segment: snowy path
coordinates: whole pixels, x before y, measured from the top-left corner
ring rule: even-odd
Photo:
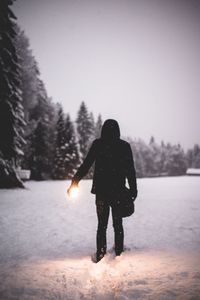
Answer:
[[[136,202],[136,212],[134,216],[124,220],[125,238],[125,244],[130,250],[115,258],[112,250],[99,264],[91,263],[90,256],[95,250],[95,238],[97,222],[95,212],[94,196],[90,194],[91,181],[84,180],[80,184],[80,196],[73,201],[66,198],[66,188],[69,184],[63,181],[33,182],[27,182],[27,190],[0,190],[0,299],[42,299],[163,299],[200,300],[200,177],[175,177],[171,178],[139,179],[139,196]],[[110,220],[108,231],[108,250],[113,247],[113,234],[112,225]]]

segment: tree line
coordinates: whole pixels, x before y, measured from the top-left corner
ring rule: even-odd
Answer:
[[[102,121],[100,113],[95,120],[93,113],[88,108],[84,100],[80,105],[78,110],[76,120],[72,120],[69,113],[65,113],[61,104],[55,102],[48,95],[43,81],[41,80],[39,67],[30,47],[29,41],[27,37],[17,24],[15,16],[10,8],[13,2],[12,0],[2,0],[0,3],[0,24],[1,28],[0,37],[0,80],[1,84],[0,93],[0,187],[24,186],[18,177],[16,171],[19,168],[31,170],[31,178],[35,180],[54,179],[70,179],[81,163],[86,155],[89,147],[94,139],[100,136]],[[185,174],[187,167],[200,168],[200,147],[196,145],[185,153],[180,145],[173,145],[166,143],[157,144],[153,136],[151,137],[150,142],[146,144],[142,139],[135,140],[128,138],[132,148],[138,177],[173,175],[180,175]],[[87,177],[92,178],[93,169],[91,169]]]

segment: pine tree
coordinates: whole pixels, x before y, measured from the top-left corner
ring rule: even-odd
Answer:
[[[150,139],[149,147],[151,155],[152,162],[151,167],[151,171],[150,169],[151,176],[158,176],[161,172],[160,166],[161,154],[159,145],[156,142],[154,137],[152,136]]]
[[[13,159],[16,161],[19,156],[23,155],[22,146],[24,142],[23,135],[23,129],[25,124],[24,119],[20,86],[20,70],[14,41],[16,34],[14,21],[16,18],[13,13],[9,7],[14,1],[4,1],[6,0],[0,2],[0,8],[1,32],[0,41],[1,45],[0,50],[0,71],[1,90],[0,99],[0,110],[1,114],[0,119],[0,130],[1,150],[5,158],[9,159]]]
[[[93,112],[90,112],[89,116],[90,124],[90,137],[89,144],[91,144],[95,138],[95,122]]]
[[[193,166],[193,149],[188,149],[186,156],[187,158],[187,166],[188,168],[192,168]]]
[[[16,35],[15,26],[15,16],[10,8],[13,3],[12,0],[7,1],[5,0],[0,0],[0,25],[1,29],[0,36],[0,83],[1,81],[0,96],[0,151],[3,158],[9,162],[8,164],[13,166],[13,175],[14,173],[14,167],[18,164],[19,160],[23,154],[22,147],[25,142],[23,137],[25,125],[20,86],[20,68],[18,62],[18,58],[15,46],[15,39]],[[21,182],[16,177],[16,185],[22,186]]]
[[[65,159],[67,155],[66,150],[66,144],[65,131],[66,127],[65,126],[64,113],[62,108],[60,105],[58,112],[58,118],[56,126],[56,145],[55,152],[54,167],[53,178],[56,179],[62,179],[66,178],[66,174],[65,165],[67,162],[67,160],[65,163]]]
[[[22,161],[22,167],[31,170],[31,177],[34,179],[43,179],[51,177],[54,151],[55,137],[55,131],[56,111],[55,106],[47,95],[47,93],[44,84],[40,78],[40,72],[36,61],[30,48],[29,40],[23,31],[16,25],[16,30],[17,34],[15,38],[15,42],[20,64],[21,70],[20,74],[21,78],[21,85],[23,105],[25,114],[25,118],[28,125],[25,128],[25,135],[26,143],[23,148],[24,154]],[[46,150],[45,154],[37,154],[39,150],[35,144],[35,137],[39,134],[37,130],[38,126],[42,128],[42,132],[45,132],[44,136],[38,137],[39,139],[43,139],[43,142],[46,146]],[[34,156],[36,161],[32,161]],[[41,161],[41,166],[39,166],[39,161]],[[38,168],[38,172],[36,169],[36,164]]]
[[[91,121],[91,116],[89,115],[88,110],[84,102],[82,102],[79,109],[78,114],[76,121],[79,146],[81,157],[83,159],[84,159],[86,155],[92,139],[94,134],[92,120]]]
[[[152,137],[148,145],[141,139],[132,141],[133,140],[129,139],[133,152],[135,163],[137,176],[139,177],[164,176],[169,175],[167,176],[181,175],[185,174],[187,166],[186,156],[183,150],[180,145],[173,146],[169,143],[165,144],[163,141],[160,146],[155,142],[155,138]]]
[[[200,146],[197,144],[195,144],[193,148],[193,158],[192,167],[196,168],[200,168]]]
[[[30,120],[30,115],[32,110],[38,103],[37,95],[38,91],[38,84],[40,84],[39,77],[40,73],[39,70],[38,65],[32,53],[32,50],[30,49],[30,45],[28,37],[25,35],[24,30],[23,32],[17,24],[16,26],[16,32],[17,34],[15,38],[15,43],[17,54],[18,54],[21,71],[20,73],[21,83],[22,99],[24,110],[25,115],[25,119],[28,123]]]
[[[76,139],[74,127],[69,114],[67,114],[65,122],[65,149],[66,153],[65,158],[65,167],[66,177],[67,179],[71,179],[77,169],[79,162],[78,147]]]
[[[141,148],[141,144],[140,140],[134,140],[134,141],[130,138],[128,138],[128,142],[130,143],[132,149],[135,165],[135,166],[137,177],[144,177],[145,175],[145,164],[142,155]]]
[[[164,176],[167,175],[166,168],[166,162],[167,154],[166,147],[164,141],[161,141],[159,157],[158,164],[159,174]]]
[[[40,119],[44,113],[44,106],[45,98],[42,99],[44,87],[41,80],[39,78],[39,70],[37,64],[30,48],[29,40],[25,34],[20,28],[19,26],[16,26],[16,30],[17,34],[15,38],[15,42],[16,48],[18,55],[21,68],[21,82],[22,98],[26,121],[28,125],[25,129],[25,134],[26,143],[23,148],[24,154],[25,154],[23,158],[22,163],[23,168],[31,170],[31,176],[33,179],[37,179],[42,176],[35,170],[36,166],[33,160],[33,156],[37,156],[37,152],[35,142],[35,135],[37,132],[38,123],[41,123]]]
[[[95,125],[95,138],[100,138],[101,134],[102,124],[103,123],[102,120],[101,114],[99,114],[97,120],[96,124]]]
[[[139,139],[137,143],[138,143],[138,151],[140,154],[138,155],[140,159],[140,163],[141,173],[143,174],[142,177],[151,176],[152,162],[152,154],[150,150],[149,145],[148,145],[141,139]],[[137,162],[136,163],[137,165]]]
[[[37,98],[38,103],[31,112],[32,113],[31,117],[34,122],[34,129],[31,133],[30,138],[28,145],[27,159],[29,167],[31,171],[31,178],[38,180],[42,180],[50,177],[50,174],[52,170],[52,156],[53,158],[52,152],[53,150],[52,145],[54,141],[51,130],[51,124],[53,121],[53,117],[50,104],[49,104],[45,88],[42,81],[39,81],[38,85]]]
[[[197,144],[195,144],[193,148],[188,150],[186,155],[187,159],[187,167],[190,168],[200,168],[200,146]]]
[[[186,158],[183,150],[180,145],[181,144],[175,145],[173,146],[168,143],[167,145],[167,149],[166,162],[165,167],[168,174],[168,175],[172,176],[177,175],[183,175],[186,173],[187,165]]]
[[[41,120],[40,120],[37,125],[33,135],[32,147],[32,151],[31,160],[32,158],[31,165],[31,175],[32,179],[39,180],[41,180],[46,179],[45,174],[47,172],[48,166],[48,161],[47,152],[48,148],[46,136],[47,131],[47,127],[45,123]]]

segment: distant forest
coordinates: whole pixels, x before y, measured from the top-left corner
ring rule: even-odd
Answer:
[[[62,105],[52,100],[48,95],[44,84],[40,77],[39,67],[30,47],[29,40],[16,22],[16,18],[10,8],[13,1],[0,1],[0,24],[1,28],[0,37],[0,80],[1,84],[0,93],[0,187],[24,187],[16,172],[18,168],[31,170],[31,179],[35,180],[56,179],[70,179],[73,175],[83,160],[93,140],[99,137],[103,120],[100,113],[95,120],[93,113],[88,108],[84,100],[79,106],[76,119],[72,120],[70,114],[64,111]],[[147,144],[141,139],[124,138],[130,142],[133,152],[136,167],[137,177],[165,176],[184,175],[188,167],[200,168],[200,148],[198,144],[185,152],[180,144],[172,145],[163,141],[159,145],[152,136]],[[91,169],[87,177],[92,178],[93,169]]]

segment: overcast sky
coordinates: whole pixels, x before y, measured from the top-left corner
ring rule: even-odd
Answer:
[[[118,119],[123,136],[141,137],[147,142],[152,134],[159,143],[161,139],[175,143],[179,142],[186,148],[191,147],[196,142],[200,143],[200,1],[187,0],[131,0],[98,0],[18,0],[12,9],[18,18],[18,22],[25,31],[30,40],[31,47],[40,67],[41,76],[46,86],[48,94],[56,102],[62,102],[65,112],[69,112],[74,120],[82,99],[86,102],[88,107],[96,115],[101,112],[103,119],[112,118]]]

